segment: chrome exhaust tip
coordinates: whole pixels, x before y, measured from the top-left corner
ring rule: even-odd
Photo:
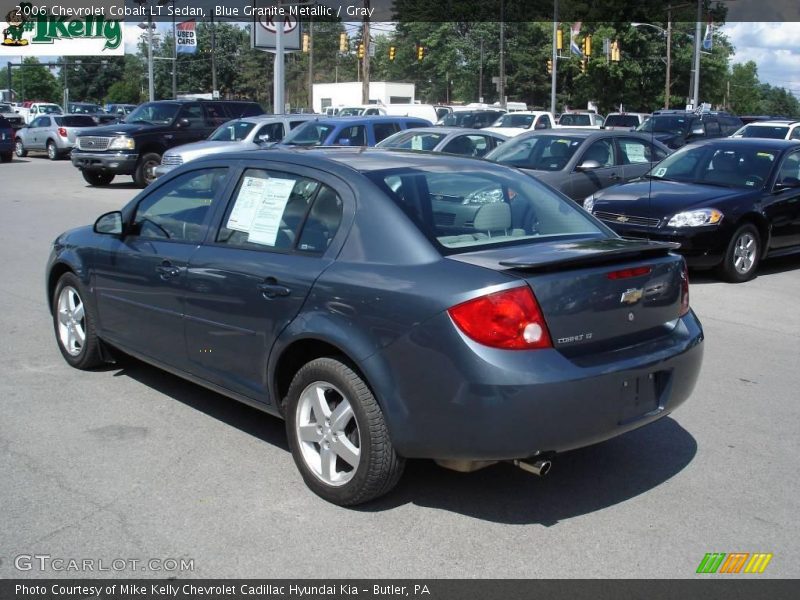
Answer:
[[[532,461],[516,459],[513,462],[514,465],[527,472],[542,477],[548,474],[552,466],[551,460],[538,460]]]

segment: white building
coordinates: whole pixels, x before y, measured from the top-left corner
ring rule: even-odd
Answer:
[[[315,113],[323,113],[329,107],[362,105],[362,82],[343,82],[337,83],[314,84],[312,104]],[[409,104],[414,102],[415,88],[414,84],[408,83],[382,82],[369,82],[369,95],[370,103],[387,105],[392,104]]]

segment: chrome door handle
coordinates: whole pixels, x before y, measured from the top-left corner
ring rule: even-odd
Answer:
[[[258,285],[257,288],[265,298],[272,299],[278,297],[290,296],[291,291],[288,287],[278,284],[276,280],[268,281],[265,282]]]
[[[172,265],[172,264],[166,261],[160,265],[156,267],[156,271],[160,274],[162,279],[166,280],[177,276],[181,273],[181,269]]]

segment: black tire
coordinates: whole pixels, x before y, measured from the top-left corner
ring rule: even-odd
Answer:
[[[115,176],[114,174],[95,171],[82,170],[82,175],[86,182],[93,186],[105,186],[110,184],[113,180]]]
[[[161,164],[161,156],[156,153],[145,153],[139,160],[133,178],[136,185],[142,188],[146,187],[156,179],[154,169]]]
[[[14,153],[12,152],[6,152],[1,154],[0,155],[0,161],[5,162],[3,163],[12,162]]]
[[[59,160],[61,157],[60,151],[52,140],[48,140],[46,147],[48,158],[53,161]]]
[[[318,358],[304,365],[295,375],[289,389],[286,411],[286,426],[289,445],[296,464],[307,486],[321,498],[341,506],[350,506],[366,502],[389,492],[399,482],[406,460],[397,455],[391,442],[382,412],[374,396],[362,378],[346,364],[334,358]],[[318,384],[329,385],[336,389],[351,406],[350,426],[358,429],[345,433],[354,446],[357,441],[359,453],[357,464],[352,470],[346,483],[335,485],[328,483],[308,465],[302,444],[313,452],[322,452],[322,445],[328,442],[301,442],[298,423],[303,417],[298,409],[301,403],[301,393]],[[348,466],[337,457],[333,464]],[[326,420],[325,425],[329,432],[333,430]],[[333,433],[333,440],[340,440]]]
[[[717,268],[718,275],[726,281],[734,283],[741,283],[752,279],[755,275],[760,260],[761,248],[760,236],[757,228],[752,223],[745,223],[738,228],[730,240],[722,262]]]
[[[96,367],[103,363],[100,348],[100,341],[96,333],[96,320],[91,305],[86,303],[87,295],[83,285],[75,274],[68,272],[61,276],[55,288],[53,299],[53,325],[58,347],[67,363],[76,368],[84,370]],[[71,315],[67,314],[69,310],[62,310],[61,297],[62,293],[76,296],[83,308],[82,317],[73,320],[68,324]],[[80,327],[84,333],[83,341],[73,346],[65,342],[64,337],[69,335],[70,324],[73,327]],[[75,306],[79,305],[74,301]]]
[[[15,141],[15,152],[18,157],[22,158],[26,157],[28,153],[24,146],[23,142],[19,137]]]

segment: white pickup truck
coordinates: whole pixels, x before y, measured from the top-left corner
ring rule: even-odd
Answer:
[[[46,114],[63,114],[64,112],[61,106],[53,103],[33,103],[28,107],[22,107],[18,109],[19,114],[23,117],[26,124],[30,124],[36,117]]]

